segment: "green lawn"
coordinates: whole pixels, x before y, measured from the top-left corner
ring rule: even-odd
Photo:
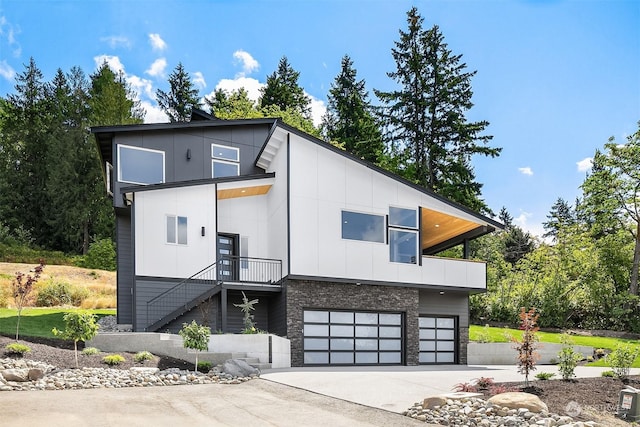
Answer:
[[[485,327],[471,324],[469,333],[471,341],[477,341],[482,334],[488,333],[489,338],[489,342],[509,342],[508,338],[508,334],[517,338],[522,338],[522,330],[494,327]],[[639,341],[630,339],[604,337],[571,335],[571,338],[575,345],[581,345],[604,349],[613,350],[620,344],[628,343],[637,345]],[[540,342],[556,343],[560,343],[560,333],[538,332],[537,335]],[[608,366],[603,359],[589,364],[589,366]],[[632,367],[636,368],[640,368],[640,357],[635,360]]]
[[[20,323],[20,336],[27,336],[53,338],[52,329],[55,328],[61,330],[65,328],[63,317],[65,313],[75,309],[55,308],[25,308],[22,312]],[[7,336],[15,336],[17,319],[17,311],[14,309],[6,309],[0,308],[0,334]],[[90,311],[100,317],[116,314],[116,309],[99,309]]]

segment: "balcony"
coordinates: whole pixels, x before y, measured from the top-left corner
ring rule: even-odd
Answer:
[[[482,291],[486,290],[486,263],[461,259],[457,259],[429,256],[422,256],[422,275],[423,283],[431,285],[475,289]]]

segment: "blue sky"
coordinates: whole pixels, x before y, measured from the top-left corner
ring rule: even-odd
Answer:
[[[592,155],[611,135],[622,141],[636,130],[640,115],[640,0],[578,1],[547,0],[459,1],[398,0],[376,1],[355,0],[295,1],[257,0],[139,1],[0,0],[0,97],[13,92],[15,74],[23,71],[31,56],[49,81],[58,67],[65,71],[77,65],[90,75],[105,58],[114,68],[123,70],[147,110],[147,122],[165,121],[154,100],[155,89],[167,90],[167,75],[181,61],[205,97],[217,88],[246,87],[254,96],[284,54],[300,75],[299,83],[312,98],[316,120],[322,115],[328,90],[339,69],[342,56],[349,53],[375,104],[373,89],[389,90],[396,86],[385,74],[395,67],[390,51],[400,29],[406,29],[406,12],[415,4],[425,19],[425,27],[439,25],[452,52],[462,54],[469,70],[479,71],[472,82],[475,107],[468,113],[469,120],[489,120],[487,133],[494,136],[492,144],[504,148],[500,158],[473,160],[478,180],[484,184],[483,196],[494,212],[505,206],[524,228],[538,234],[552,204],[560,196],[572,203],[578,194]]]

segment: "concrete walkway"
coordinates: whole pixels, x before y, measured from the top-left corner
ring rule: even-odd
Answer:
[[[515,382],[524,380],[523,375],[518,373],[516,366],[476,366],[450,365],[424,366],[411,367],[403,366],[379,367],[347,367],[295,368],[263,371],[261,378],[279,383],[360,404],[399,413],[403,412],[416,402],[421,402],[425,397],[452,392],[456,384],[469,382],[481,377],[491,377],[496,382]],[[588,367],[576,367],[576,377],[597,377],[610,368]],[[541,372],[554,372],[557,378],[561,378],[555,365],[540,365],[529,378],[534,378],[535,374]],[[632,375],[638,375],[640,369],[632,369]]]

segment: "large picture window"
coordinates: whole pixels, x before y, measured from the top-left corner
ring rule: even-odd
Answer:
[[[346,211],[342,211],[342,238],[345,239],[366,241],[384,243],[384,235],[385,225],[383,216]]]
[[[129,146],[118,145],[118,181],[136,184],[150,184],[163,183],[165,180],[165,153],[161,151]]]
[[[212,149],[211,153],[212,159],[212,177],[215,178],[231,176],[239,176],[239,150],[238,148],[212,144]]]
[[[175,216],[171,215],[167,215],[166,220],[167,230],[166,239],[167,243],[183,245],[187,245],[187,217]]]

